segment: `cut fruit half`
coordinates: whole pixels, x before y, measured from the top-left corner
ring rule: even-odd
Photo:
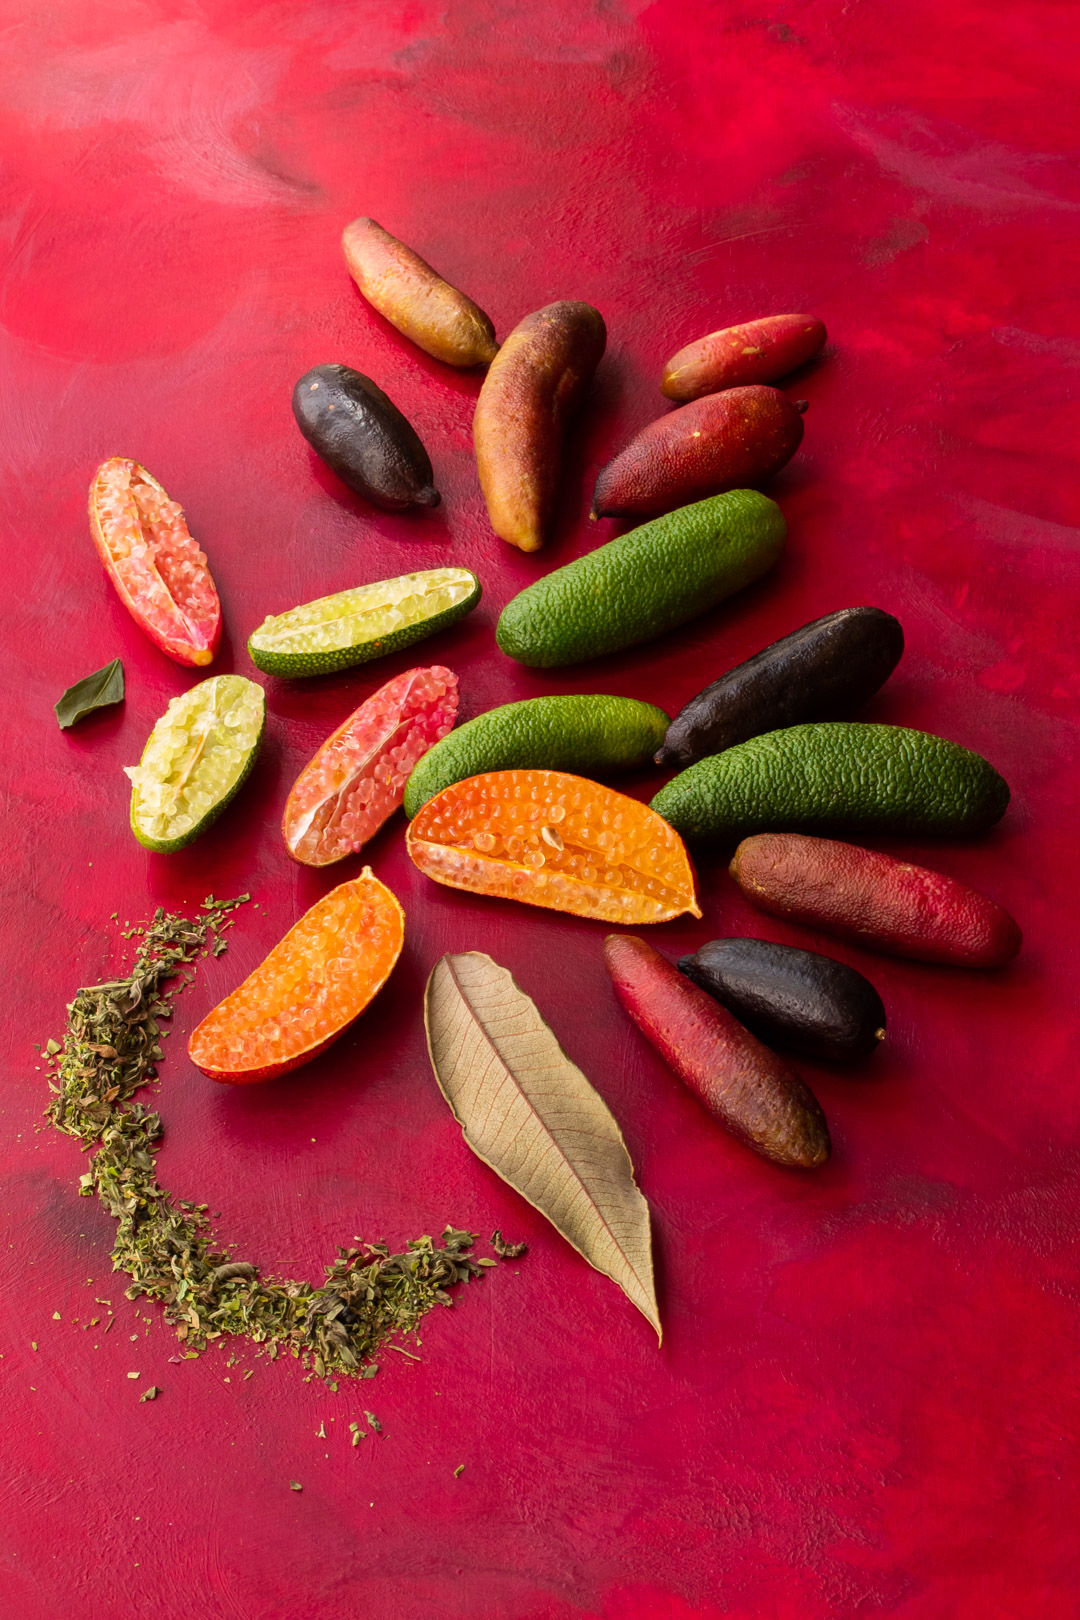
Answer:
[[[194,840],[226,807],[250,772],[261,740],[266,715],[263,688],[241,676],[224,675],[206,679],[171,701],[151,733],[138,766],[124,767],[132,785],[130,820],[134,835],[146,848],[169,854]]]
[[[217,651],[221,629],[220,601],[203,552],[190,534],[181,508],[140,464],[128,458],[113,457],[101,464],[91,483],[89,502],[90,527],[95,544],[112,582],[133,618],[162,651],[182,665],[197,667],[209,665]]]
[[[458,705],[458,682],[453,672],[442,666],[411,670],[391,680],[369,697],[324,743],[293,785],[281,825],[287,850],[297,861],[313,866],[324,866],[357,852],[402,803],[405,783],[418,760],[453,727]]]
[[[478,604],[481,594],[480,582],[468,569],[443,568],[423,571],[350,589],[267,618],[249,638],[248,653],[257,667],[273,675],[298,677],[327,673],[368,661],[409,645],[457,621]]]
[[[535,769],[484,773],[447,787],[420,809],[407,830],[407,849],[415,865],[433,879],[449,886],[610,922],[641,924],[667,921],[683,913],[702,916],[696,900],[693,868],[681,839],[664,820],[642,803],[584,778],[556,771]]]
[[[307,911],[254,972],[201,1021],[189,1040],[189,1054],[196,1066],[213,1079],[229,1083],[248,1083],[270,1079],[313,1059],[361,1013],[385,983],[402,949],[405,917],[395,896],[366,867],[360,876],[335,888]]]

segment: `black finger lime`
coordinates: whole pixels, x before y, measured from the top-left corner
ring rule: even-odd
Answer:
[[[671,767],[684,767],[759,734],[800,723],[842,717],[869,699],[892,673],[904,650],[904,633],[897,618],[871,605],[831,613],[782,638],[708,685],[681,710],[669,728],[655,762]]]

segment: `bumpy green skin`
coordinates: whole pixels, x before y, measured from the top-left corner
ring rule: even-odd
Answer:
[[[188,845],[201,835],[232,801],[249,776],[258,755],[265,729],[265,709],[264,705],[262,725],[248,756],[235,782],[197,824],[185,834],[173,840],[157,841],[142,833],[136,825],[134,815],[136,794],[132,793],[129,819],[132,832],[139,843],[155,853],[170,854]]]
[[[662,709],[630,698],[601,695],[564,695],[530,699],[493,709],[460,726],[434,745],[413,770],[405,787],[404,808],[409,819],[443,788],[483,772],[512,769],[547,768],[590,777],[647,764],[659,746],[669,722]]]
[[[519,662],[540,669],[589,660],[652,639],[702,613],[763,575],[778,559],[786,537],[786,522],[775,503],[756,491],[736,490],[688,505],[633,530],[530,585],[507,604],[498,621],[496,639],[501,650]]]
[[[982,756],[937,736],[901,727],[853,722],[802,724],[763,734],[694,764],[661,789],[650,805],[685,838],[727,840],[763,831],[787,830],[932,834],[956,837],[983,831],[1003,816],[1010,797],[1006,782]]]
[[[382,657],[411,645],[455,623],[474,609],[480,601],[482,593],[480,581],[476,578],[474,590],[461,602],[434,616],[400,628],[385,636],[344,648],[314,653],[290,653],[277,650],[260,649],[256,642],[257,629],[249,639],[247,652],[256,667],[268,674],[293,678],[331,673]]]

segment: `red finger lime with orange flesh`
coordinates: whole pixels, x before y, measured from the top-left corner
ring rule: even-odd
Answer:
[[[406,780],[421,757],[453,728],[458,706],[458,682],[453,672],[442,666],[412,669],[386,683],[354,711],[325,742],[294,784],[285,807],[282,829],[287,850],[298,861],[315,867],[330,864],[358,851],[402,803]]]
[[[90,526],[95,545],[112,582],[135,621],[163,652],[180,664],[195,667],[209,665],[217,651],[221,629],[220,600],[204,554],[189,532],[182,509],[144,468],[129,458],[113,457],[101,464],[91,483],[89,502]]]
[[[415,865],[428,876],[448,886],[604,921],[638,925],[666,921],[686,912],[699,916],[692,865],[681,839],[665,821],[640,802],[584,778],[554,770],[524,769],[483,773],[446,787],[419,810],[409,827],[406,846]]]
[[[405,918],[396,897],[366,867],[360,877],[338,886],[308,910],[253,973],[200,1023],[189,1040],[189,1056],[204,1073],[221,1082],[246,1083],[271,1079],[312,1059],[335,1039],[366,1008],[388,978],[402,948]]]

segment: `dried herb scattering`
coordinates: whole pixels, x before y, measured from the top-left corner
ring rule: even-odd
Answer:
[[[441,1247],[425,1235],[410,1242],[404,1253],[392,1254],[382,1242],[339,1249],[322,1285],[260,1277],[254,1263],[238,1261],[215,1244],[206,1205],[174,1197],[156,1181],[155,1155],[164,1131],[159,1113],[131,1099],[155,1077],[174,997],[194,976],[184,972],[200,953],[221,954],[234,909],[250,897],[218,902],[210,895],[195,920],[158,909],[152,922],[140,930],[136,958],[128,976],[80,989],[69,1007],[64,1043],[47,1042],[47,1061],[55,1070],[48,1116],[59,1129],[95,1151],[79,1183],[82,1196],[96,1195],[118,1223],[112,1266],[132,1278],[125,1297],[156,1300],[192,1355],[224,1335],[248,1336],[273,1360],[286,1350],[327,1383],[344,1374],[370,1378],[378,1372],[377,1352],[394,1335],[408,1334],[434,1305],[452,1305],[449,1289],[484,1273],[470,1252],[477,1235],[446,1227]]]

